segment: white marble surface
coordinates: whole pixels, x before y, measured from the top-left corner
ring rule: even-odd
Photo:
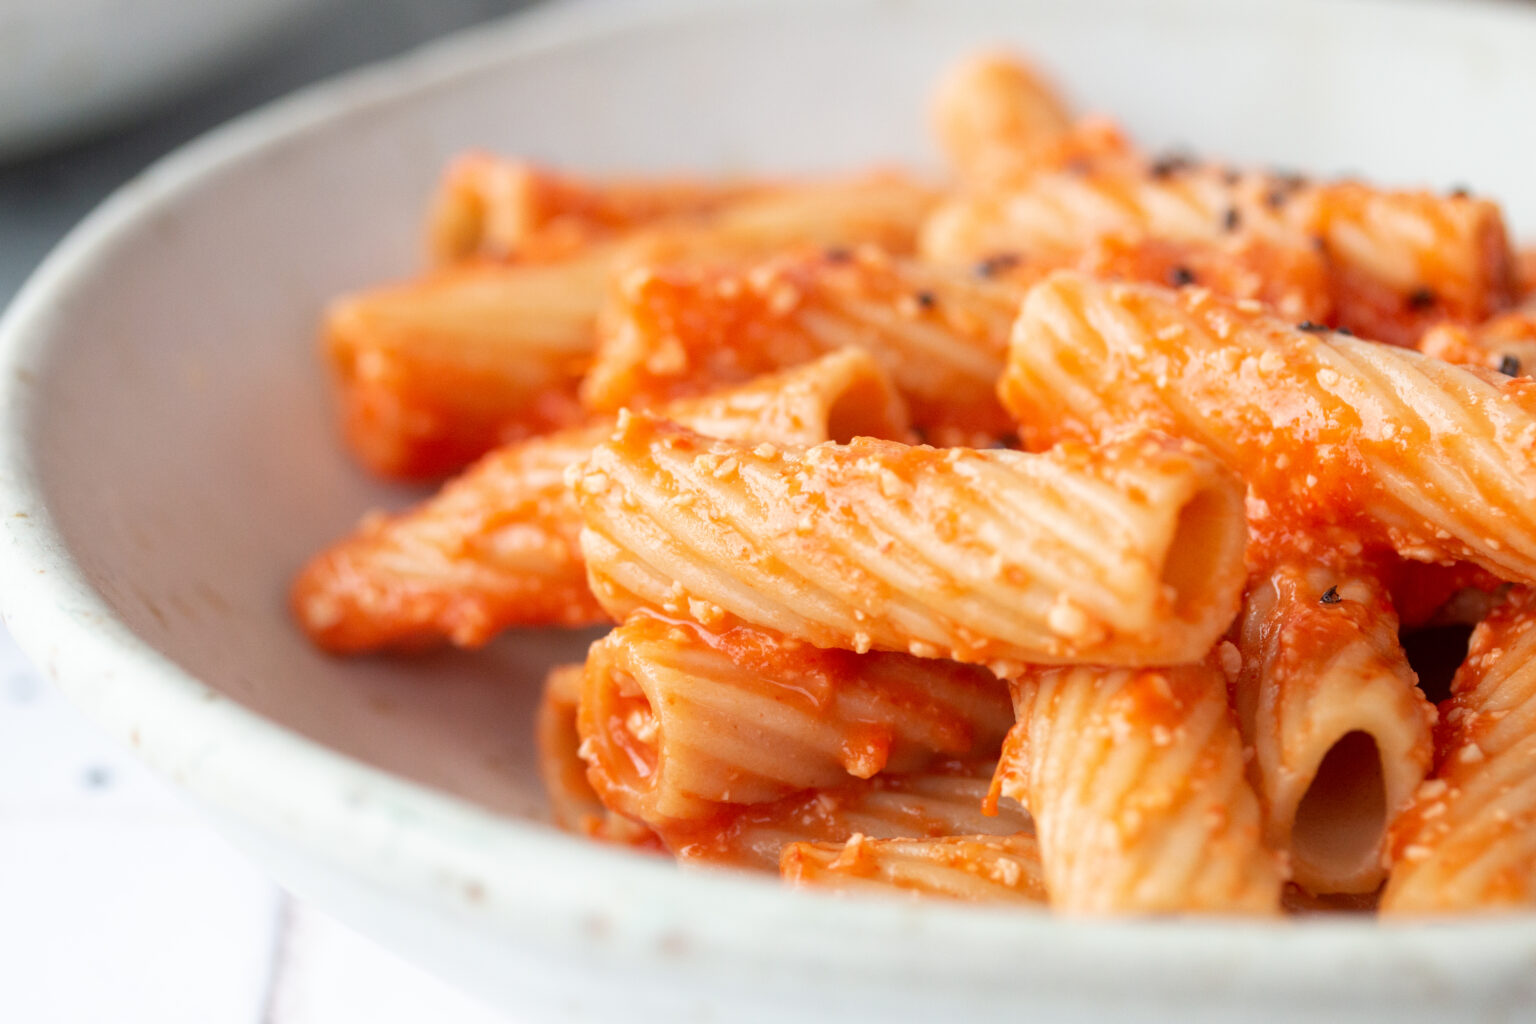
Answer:
[[[503,1019],[280,890],[204,824],[124,749],[102,735],[33,670],[0,627],[0,1022],[55,1024],[315,1024],[335,1022],[481,1024]],[[104,195],[175,145],[242,111],[311,81],[521,6],[520,0],[337,0],[269,51],[141,122],[55,153],[0,168],[0,306],[53,244]]]
[[[199,819],[119,745],[103,736],[33,670],[8,636],[0,630],[0,965],[0,1020],[36,1024],[321,1024],[327,1022],[486,1024],[504,1020],[277,888]]]

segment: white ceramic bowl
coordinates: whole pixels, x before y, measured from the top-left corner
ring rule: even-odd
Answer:
[[[318,6],[326,0],[6,0],[0,7],[0,159],[20,156],[132,114],[211,73],[221,65],[261,45],[301,11]]]
[[[1242,159],[1325,171],[1357,168],[1388,181],[1464,182],[1506,199],[1517,225],[1536,225],[1536,152],[1525,126],[1536,91],[1536,15],[1511,5],[1306,1],[1270,5],[1193,0],[1161,4],[849,0],[837,3],[716,8],[672,15],[555,11],[498,28],[299,96],[223,129],[162,163],[113,197],[48,259],[0,326],[0,468],[4,615],[20,642],[80,705],[206,806],[215,821],[293,890],[525,1019],[875,1020],[1170,1019],[1354,1017],[1396,1022],[1521,1014],[1536,998],[1536,919],[1391,928],[1360,921],[1081,923],[1027,913],[798,894],[756,878],[681,873],[663,863],[569,839],[540,823],[529,717],[543,666],[578,650],[581,639],[527,634],[475,655],[339,662],[315,654],[287,621],[283,596],[291,571],[371,504],[405,500],[354,471],[335,442],[312,334],[325,297],[414,268],[423,200],[443,159],[476,144],[601,170],[826,168],[925,155],[920,106],[935,71],[977,44],[1010,42],[1039,57],[1084,106],[1117,112],[1149,144],[1192,143]]]

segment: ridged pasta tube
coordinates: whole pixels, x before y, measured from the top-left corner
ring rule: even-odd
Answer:
[[[1469,325],[1490,317],[1513,300],[1513,258],[1499,205],[1478,197],[1378,189],[1355,181],[1317,186],[1315,234],[1322,243],[1331,266],[1338,322],[1365,337],[1401,345],[1413,345],[1428,326],[1445,320]]]
[[[614,254],[595,246],[563,260],[540,264],[505,266],[469,264],[444,269],[418,279],[342,297],[326,310],[322,342],[337,394],[343,431],[354,455],[370,470],[385,477],[420,480],[443,476],[495,446],[570,425],[582,418],[575,387],[595,343],[593,319],[604,295]]]
[[[1394,862],[1380,908],[1384,914],[1412,915],[1475,911],[1529,911],[1536,903],[1536,592],[1521,587],[1474,630],[1466,660],[1452,682],[1452,697],[1442,705],[1435,771],[1419,789],[1410,810],[1399,821],[1393,835]]]
[[[939,764],[923,772],[907,774],[881,773],[867,780],[852,779],[837,787],[802,791],[769,804],[723,805],[711,818],[671,820],[658,826],[658,836],[681,863],[693,866],[728,866],[778,872],[783,849],[795,842],[843,843],[858,833],[869,839],[988,835],[1008,836],[1030,831],[1030,820],[1011,800],[1001,802],[992,816],[981,809],[996,762],[993,758]]]
[[[605,805],[648,824],[713,815],[719,804],[767,803],[803,789],[829,787],[886,771],[910,773],[939,758],[987,756],[996,751],[1012,720],[1006,687],[981,668],[907,655],[820,650],[744,626],[715,633],[691,623],[670,622],[638,613],[592,647],[587,660],[578,722],[589,778]]]
[[[1237,251],[1255,244],[1265,251],[1296,254],[1293,260],[1268,257],[1269,271],[1300,273],[1286,288],[1251,293],[1276,303],[1287,317],[1302,317],[1294,297],[1306,296],[1308,255],[1326,267],[1329,321],[1368,338],[1412,346],[1427,327],[1444,320],[1474,324],[1512,302],[1512,257],[1499,207],[1485,200],[1420,192],[1379,190],[1352,182],[1318,184],[1291,177],[1239,172],[1183,160],[1149,162],[1129,157],[1021,177],[1007,185],[968,192],[942,202],[924,226],[919,250],[931,261],[968,263],[1005,254],[1028,263],[1066,267],[1091,246],[1107,238],[1149,239]]]
[[[1408,803],[1431,766],[1434,709],[1424,697],[1398,639],[1398,621],[1384,588],[1368,574],[1337,572],[1324,567],[1286,565],[1255,579],[1249,591],[1241,634],[1242,666],[1232,690],[1244,741],[1254,749],[1258,793],[1265,810],[1266,838],[1271,847],[1289,852],[1293,880],[1312,893],[1369,893],[1384,880],[1387,829]]]
[[[1070,130],[1073,120],[1067,107],[1038,73],[1020,58],[1008,53],[982,53],[971,56],[949,69],[934,87],[931,114],[933,129],[949,162],[963,180],[974,183],[1006,177],[1031,166],[1031,154]]]
[[[1235,614],[1243,577],[1244,529],[1240,482],[1197,446],[1155,435],[1134,436],[1097,448],[1069,443],[1041,456],[1004,450],[935,449],[860,438],[850,445],[754,446],[709,440],[662,420],[621,414],[619,429],[570,476],[586,521],[582,542],[594,594],[615,619],[644,607],[718,627],[744,621],[823,647],[888,650],[986,664],[1005,676],[1024,663],[1093,660],[1125,664],[1160,664],[1199,660]]]
[[[1110,669],[1081,666],[1053,669],[1033,668],[1013,683],[1017,723],[1005,744],[994,789],[1023,803],[1034,820],[1051,909],[1070,915],[1185,912],[1277,914],[1283,877],[1276,857],[1263,844],[1260,808],[1246,777],[1242,744],[1228,706],[1226,681],[1219,671],[1199,664],[1174,668]]]
[[[842,843],[793,843],[781,853],[780,871],[785,880],[800,887],[856,893],[882,893],[934,897],[970,902],[1044,904],[1046,896],[1038,843],[1031,833],[1008,836],[951,836],[927,839],[871,839],[858,834]]]
[[[709,215],[680,217],[556,252],[548,257],[501,264],[483,260],[450,266],[418,279],[341,297],[325,313],[324,345],[338,392],[345,434],[356,456],[370,469],[384,476],[424,479],[446,476],[497,445],[564,427],[582,419],[575,392],[596,348],[598,316],[613,275],[639,263],[753,260],[796,245],[852,246],[865,243],[910,252],[918,225],[933,201],[931,190],[897,174],[872,174],[860,178],[787,187],[726,203]]]
[[[583,459],[613,431],[612,416],[598,422],[497,449],[420,506],[396,516],[370,515],[351,536],[318,555],[300,572],[291,591],[293,613],[314,642],[333,653],[353,653],[389,647],[419,647],[445,641],[472,648],[514,625],[584,625],[606,619],[588,588],[579,546],[580,512],[562,477],[567,468]],[[673,402],[661,412],[702,432],[757,443],[810,444],[865,435],[900,439],[907,431],[905,411],[888,378],[868,354],[849,349],[715,394]]]
[[[1424,334],[1417,346],[1421,352],[1449,362],[1486,367],[1508,376],[1536,376],[1536,302],[1528,300],[1519,307],[1471,326],[1452,324],[1439,325]]]
[[[445,170],[431,205],[428,228],[430,247],[437,262],[444,264],[480,258],[500,259],[538,257],[573,250],[590,241],[627,232],[660,221],[681,216],[700,217],[712,214],[728,203],[766,191],[770,186],[763,182],[666,179],[591,180],[521,160],[475,151],[458,156]]]
[[[784,847],[799,840],[838,845],[860,834],[872,842],[895,837],[940,838],[957,835],[974,842],[994,834],[1004,839],[1010,852],[997,855],[1027,857],[1030,821],[1011,800],[1002,802],[994,816],[983,813],[982,806],[996,762],[991,752],[981,761],[941,761],[922,773],[880,774],[866,780],[851,777],[831,788],[798,792],[771,803],[718,805],[708,819],[659,822],[657,832],[604,806],[588,780],[576,723],[584,665],[559,666],[549,673],[536,724],[540,770],[556,825],[586,837],[647,850],[667,848],[684,864],[729,866],[777,872]]]
[[[913,422],[935,440],[981,443],[1012,431],[1012,422],[996,399],[995,384],[1006,358],[1009,331],[1024,292],[1023,287],[887,256],[877,249],[865,248],[783,257],[745,268],[645,267],[620,276],[603,324],[597,356],[580,392],[585,405],[600,412],[642,406],[777,370],[847,346],[867,350],[885,367],[912,409]]]
[[[1311,250],[1312,238],[1296,221],[1311,219],[1290,207],[1310,202],[1301,185],[1265,175],[1232,173],[1223,168],[1180,161],[1158,166],[1130,154],[1085,167],[1057,169],[1025,177],[1006,186],[961,193],[940,204],[925,224],[919,245],[922,256],[935,262],[969,264],[1005,253],[1027,262],[1068,263],[1103,238],[1151,238],[1171,243],[1204,244],[1250,239],[1293,250]]]
[[[1021,310],[1000,395],[1018,420],[1026,447],[1045,447],[1065,437],[1093,437],[1135,422],[1203,442],[1243,475],[1249,486],[1250,523],[1258,547],[1307,554],[1307,545],[1337,546],[1340,533],[1356,546],[1387,547],[1417,561],[1471,560],[1505,579],[1536,581],[1536,382],[1445,363],[1409,350],[1330,333],[1299,329],[1253,307],[1221,301],[1203,292],[1101,283],[1063,272],[1034,287]]]

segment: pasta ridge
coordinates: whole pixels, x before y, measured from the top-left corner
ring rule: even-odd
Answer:
[[[1245,473],[1256,543],[1277,555],[1307,555],[1304,532],[1342,528],[1404,557],[1424,561],[1470,560],[1508,579],[1526,580],[1536,573],[1536,393],[1526,381],[1491,381],[1485,371],[1440,363],[1413,351],[1293,327],[1265,313],[1203,293],[1101,283],[1063,272],[1035,288],[1023,306],[1000,395],[1021,422],[1021,437],[1034,448],[1064,437],[1096,436],[1130,424],[1144,424],[1196,439]],[[1472,429],[1461,437],[1436,425],[1429,417],[1442,401],[1459,402]],[[1040,385],[1050,374],[1079,375],[1083,386],[1051,393]],[[1492,512],[1478,513],[1477,493],[1498,498]],[[1079,345],[1103,355],[1089,364],[1079,353]]]
[[[463,647],[478,647],[513,625],[588,625],[607,618],[588,586],[580,547],[581,519],[576,500],[565,484],[565,474],[613,431],[613,418],[495,449],[421,505],[395,516],[369,515],[353,534],[309,561],[291,585],[291,605],[296,618],[317,645],[336,653],[428,646],[445,640]],[[672,401],[664,413],[698,430],[758,443],[815,443],[851,430],[886,437],[907,436],[906,413],[888,378],[868,354],[849,349],[719,393]]]
[[[1320,565],[1283,565],[1253,579],[1241,627],[1244,662],[1232,687],[1243,740],[1253,747],[1255,784],[1265,812],[1265,835],[1270,847],[1288,852],[1294,880],[1312,894],[1373,892],[1385,878],[1388,829],[1406,807],[1431,766],[1434,710],[1424,697],[1398,638],[1398,619],[1383,585],[1361,567],[1343,569]]]
[[[1470,908],[1495,910],[1528,907],[1536,891],[1536,775],[1530,768],[1536,761],[1536,599],[1529,588],[1518,588],[1474,630],[1466,659],[1452,683],[1452,696],[1441,706],[1438,754],[1431,778],[1418,788],[1413,805],[1393,830],[1394,863],[1382,901],[1383,914],[1434,914]]]
[[[587,660],[578,721],[590,782],[608,805],[655,828],[669,820],[708,817],[719,804],[767,803],[806,788],[834,786],[853,777],[920,770],[939,757],[974,757],[1000,744],[1011,719],[1006,689],[983,670],[903,655],[821,651],[743,626],[715,633],[691,622],[669,621],[638,613],[592,647]]]
[[[583,541],[594,593],[616,619],[644,606],[717,625],[735,617],[823,647],[894,650],[1003,667],[1016,662],[1072,660],[1087,652],[1108,660],[1172,662],[1200,659],[1234,610],[1241,579],[1242,516],[1236,480],[1195,447],[1149,435],[1128,436],[1097,449],[1071,445],[1048,454],[913,447],[871,439],[769,451],[704,439],[663,421],[632,414],[571,478],[588,525]],[[1118,549],[1111,564],[1101,548],[1117,530],[1051,530],[1047,519],[1030,520],[977,497],[971,476],[1003,472],[1024,509],[1044,508],[1078,477],[1115,484],[1119,513],[1106,521],[1136,524],[1136,544]],[[973,538],[994,538],[987,549],[1043,562],[1043,577],[1083,579],[1086,591],[1048,589],[1044,598],[1031,577],[972,550]],[[1094,571],[1114,563],[1123,579],[1097,580]],[[1007,632],[983,633],[977,618],[1000,623]],[[1004,539],[1041,537],[1027,550]],[[913,587],[927,577],[934,581],[916,601]],[[1022,618],[1021,612],[1047,607],[1044,617]],[[1080,518],[1096,510],[1078,504]]]
[[[1006,747],[994,790],[1019,799],[1035,820],[1046,886],[1053,910],[1081,914],[1166,910],[1277,913],[1281,878],[1279,865],[1262,843],[1259,806],[1247,781],[1241,743],[1227,707],[1225,682],[1215,670],[1193,665],[1169,669],[1035,668],[1012,683],[1017,723]]]

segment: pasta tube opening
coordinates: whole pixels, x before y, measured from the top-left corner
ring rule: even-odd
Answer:
[[[899,436],[904,427],[904,416],[893,415],[890,409],[900,401],[894,394],[888,379],[882,374],[864,373],[850,378],[843,390],[834,394],[826,411],[826,437],[834,443],[845,444],[859,437],[890,438]]]
[[[983,278],[961,268],[935,266],[895,256],[869,245],[856,248],[802,249],[766,260],[713,266],[646,264],[620,276],[601,322],[598,350],[580,390],[583,402],[593,411],[646,408],[803,362],[827,351],[866,351],[883,366],[910,407],[914,424],[937,442],[986,444],[1011,432],[1013,425],[994,393],[1023,288],[1015,283]]]
[[[1294,881],[1312,894],[1373,892],[1383,880],[1386,830],[1406,806],[1431,764],[1433,711],[1419,689],[1398,637],[1398,621],[1387,590],[1374,573],[1363,568],[1286,564],[1257,578],[1249,594],[1241,638],[1243,668],[1233,683],[1233,699],[1246,741],[1254,751],[1255,778],[1265,810],[1266,837],[1272,847],[1289,852]]]
[[[1197,621],[1208,609],[1210,581],[1241,559],[1247,536],[1241,517],[1233,514],[1237,505],[1231,488],[1212,485],[1197,489],[1177,512],[1172,539],[1165,553],[1160,580],[1171,593],[1174,614],[1180,621]]]
[[[581,757],[577,718],[584,670],[581,664],[557,666],[549,672],[535,722],[535,740],[537,745],[539,773],[547,794],[551,819],[559,828],[587,837],[637,848],[657,849],[658,841],[648,828],[605,808],[587,778],[586,764]]]
[[[1298,875],[1344,878],[1378,873],[1381,841],[1388,825],[1386,785],[1380,752],[1374,735],[1357,729],[1344,735],[1328,750],[1297,807],[1291,840],[1291,853]]]
[[[767,632],[743,628],[715,632],[690,624],[638,614],[591,649],[583,685],[581,732],[592,785],[610,806],[647,823],[710,817],[724,804],[767,803],[803,789],[837,785],[883,772],[922,770],[938,756],[973,757],[996,749],[1012,721],[1005,687],[982,669],[912,656],[818,651]]]
[[[591,702],[591,716],[600,726],[602,741],[583,745],[586,756],[595,761],[611,788],[636,792],[650,789],[659,774],[662,754],[658,739],[660,720],[643,687],[631,673],[611,666],[606,673],[606,684],[587,688],[584,699]]]

